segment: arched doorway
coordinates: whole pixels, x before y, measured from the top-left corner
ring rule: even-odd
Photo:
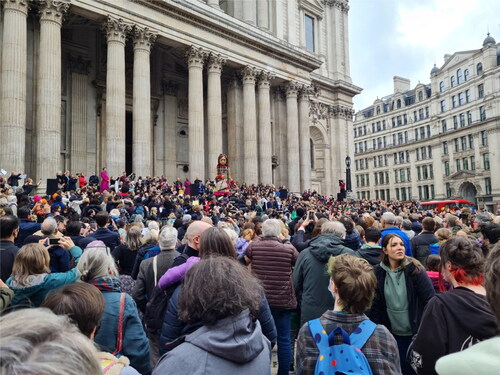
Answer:
[[[459,195],[464,199],[473,202],[476,206],[477,204],[477,198],[476,200],[477,191],[476,187],[470,182],[464,182],[460,187],[459,191]]]
[[[324,135],[320,128],[316,126],[311,126],[310,129],[311,170],[311,188],[321,193],[326,193],[327,189],[325,178],[326,180],[327,156],[327,146]]]

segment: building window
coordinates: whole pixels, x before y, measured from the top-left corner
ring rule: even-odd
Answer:
[[[411,182],[411,173],[410,168],[407,168],[407,178],[408,182]],[[409,192],[411,192],[411,188],[409,188]],[[409,194],[410,196],[412,195],[410,194]]]
[[[475,160],[475,156],[471,156],[470,159],[471,170],[473,170],[473,172],[476,168]]]
[[[484,84],[480,84],[477,86],[478,92],[478,98],[483,98],[484,96]]]
[[[485,170],[489,170],[490,169],[489,154],[490,153],[487,153],[483,154],[483,166]]]
[[[459,93],[459,97],[458,95],[459,101],[459,106],[463,106],[461,105],[465,104],[465,97],[464,93]]]
[[[457,84],[461,84],[462,82],[462,71],[463,70],[459,69],[457,71]]]
[[[423,109],[419,109],[419,120],[424,120],[424,111]]]
[[[463,169],[465,170],[469,170],[468,159],[469,158],[464,158],[463,161]]]
[[[455,108],[457,106],[456,97],[454,94],[452,97],[452,108]]]
[[[455,152],[459,152],[459,141],[457,137],[455,140],[454,138]]]
[[[458,159],[456,161],[456,170],[458,173],[461,169],[461,161],[462,160]]]
[[[429,107],[425,107],[425,110],[426,118],[429,118]]]
[[[465,81],[468,81],[469,77],[469,70],[467,69],[465,69],[464,73],[464,77]]]
[[[457,116],[453,116],[454,129],[457,129],[458,127],[458,121]]]
[[[407,116],[405,113],[403,116],[403,121],[404,125],[407,125],[408,121]]]
[[[481,145],[483,146],[487,146],[488,144],[487,133],[486,131],[482,131],[480,132],[481,138]]]
[[[467,149],[467,141],[465,136],[464,136],[462,137],[461,138],[461,150],[464,151]]]
[[[491,178],[487,177],[489,178],[485,178],[485,191],[486,195],[491,195]]]
[[[470,91],[468,88],[465,92],[466,99],[466,103],[469,103],[470,101]]]
[[[450,81],[450,86],[453,88],[455,85],[455,77],[453,76],[451,76]]]
[[[471,125],[472,123],[472,113],[471,111],[467,111],[467,121],[468,125]]]
[[[447,127],[446,120],[442,120],[441,122],[442,128],[442,133],[446,133],[447,131]]]
[[[315,43],[314,22],[315,22],[314,18],[306,14],[304,17],[305,29],[305,39],[306,49],[311,52],[315,52]]]
[[[417,111],[415,111],[413,112],[414,118],[414,122],[417,122],[418,120],[417,115]]]
[[[442,100],[440,103],[441,113],[444,113],[446,110],[446,104],[445,100]],[[416,111],[415,113],[415,118],[416,116]]]
[[[451,196],[451,187],[450,183],[446,183],[446,194],[447,198],[450,198]]]
[[[380,106],[377,106],[376,113],[377,111],[377,115],[380,114],[381,108],[380,110]]]
[[[397,109],[400,109],[401,107],[401,99],[398,99],[397,102]]]
[[[422,101],[423,99],[423,95],[422,91],[419,91],[418,96],[419,101]]]
[[[431,138],[431,130],[430,125],[428,125],[426,127],[426,131],[428,139],[430,136]]]
[[[406,170],[402,169],[398,172],[400,172],[400,182],[403,183],[406,181],[405,171]]]
[[[444,81],[441,81],[439,84],[439,90],[441,93],[444,92],[445,87],[444,85]]]
[[[422,176],[424,180],[427,180],[429,178],[428,173],[428,168],[427,166],[423,166],[422,169]]]
[[[419,140],[418,133],[419,135],[418,130],[418,129],[413,130],[415,131],[415,141],[418,141]]]
[[[450,174],[450,168],[449,161],[446,161],[444,162],[445,176],[449,176]]]
[[[417,180],[419,180],[420,182],[421,178],[421,167],[419,166],[417,166]]]
[[[482,107],[479,107],[480,117],[480,121],[485,121],[486,119],[486,111],[484,106],[480,106]]]
[[[443,154],[446,155],[448,154],[448,143],[446,140],[445,143],[444,141],[442,145],[443,147]]]
[[[422,126],[420,129],[420,139],[425,139],[425,127]]]
[[[476,67],[477,76],[478,75],[482,75],[483,73],[483,68],[482,63],[478,63]]]
[[[474,148],[474,139],[473,135],[468,135],[469,148],[472,149]]]
[[[460,126],[461,128],[465,127],[465,115],[466,114],[462,113],[459,115],[460,119]]]
[[[422,186],[418,186],[418,188],[419,200],[423,200],[422,190]]]

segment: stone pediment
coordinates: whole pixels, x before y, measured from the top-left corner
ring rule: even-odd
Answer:
[[[466,60],[473,56],[473,55],[479,51],[480,50],[472,50],[468,51],[463,51],[454,53],[444,64],[440,69],[440,71],[450,68],[457,64],[461,63]]]
[[[453,174],[448,177],[448,180],[459,180],[463,179],[472,178],[476,176],[476,173],[472,171],[469,171],[463,170]]]

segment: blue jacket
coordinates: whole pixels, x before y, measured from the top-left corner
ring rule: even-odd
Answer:
[[[162,330],[160,337],[160,343],[159,352],[161,356],[174,347],[174,346],[168,348],[166,344],[170,343],[183,336],[193,332],[202,326],[201,322],[187,325],[178,319],[178,302],[181,289],[180,285],[174,292],[169,300],[167,310],[165,314]],[[262,328],[262,332],[271,343],[273,347],[277,339],[277,330],[266,298],[263,291],[263,296],[260,306],[258,319]]]
[[[12,306],[25,307],[39,307],[49,292],[62,286],[76,282],[80,275],[75,267],[69,271],[62,273],[55,273],[36,275],[32,275],[29,280],[30,284],[29,286],[20,286],[11,276],[6,283],[14,292],[14,297],[12,301]],[[71,254],[77,263],[82,251],[80,248],[75,246],[70,250]]]
[[[397,227],[390,227],[382,230],[381,233],[380,246],[382,243],[382,239],[383,241],[384,236],[390,233],[393,233],[399,236],[403,240],[405,247],[405,254],[408,256],[413,257],[412,253],[411,242],[408,236]]]
[[[50,261],[50,269],[52,273],[56,273],[65,272],[70,269],[70,255],[68,251],[63,248],[59,246],[55,246],[49,249]]]
[[[29,221],[25,219],[20,219],[19,222],[19,232],[18,236],[15,241],[15,245],[20,248],[24,245],[24,242],[25,238],[33,234],[41,229],[41,225],[42,224],[31,221]]]
[[[83,249],[91,242],[97,240],[102,241],[112,252],[115,247],[120,245],[121,243],[119,234],[110,230],[107,228],[98,228],[94,233],[90,235],[85,239],[81,240],[80,243]]]
[[[136,304],[130,295],[126,294],[123,323],[122,354],[130,359],[130,365],[143,375],[147,375],[151,373],[149,353],[149,342],[139,317]],[[119,288],[112,291],[102,290],[98,285],[94,285],[100,289],[105,299],[105,309],[100,324],[100,328],[93,341],[105,352],[113,353],[116,349],[117,344],[118,324],[121,294]]]

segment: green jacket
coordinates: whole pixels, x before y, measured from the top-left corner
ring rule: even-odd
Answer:
[[[344,245],[344,240],[332,233],[326,233],[318,236],[311,241],[310,246],[301,252],[295,266],[293,274],[293,281],[296,293],[300,301],[301,317],[301,325],[310,320],[318,318],[326,311],[333,308],[334,302],[332,295],[328,289],[329,280],[329,276],[327,272],[327,262],[331,256],[337,256],[341,254],[348,254],[356,256],[355,252]]]
[[[14,295],[14,293],[11,289],[7,288],[0,288],[0,312],[2,312],[10,303]]]

